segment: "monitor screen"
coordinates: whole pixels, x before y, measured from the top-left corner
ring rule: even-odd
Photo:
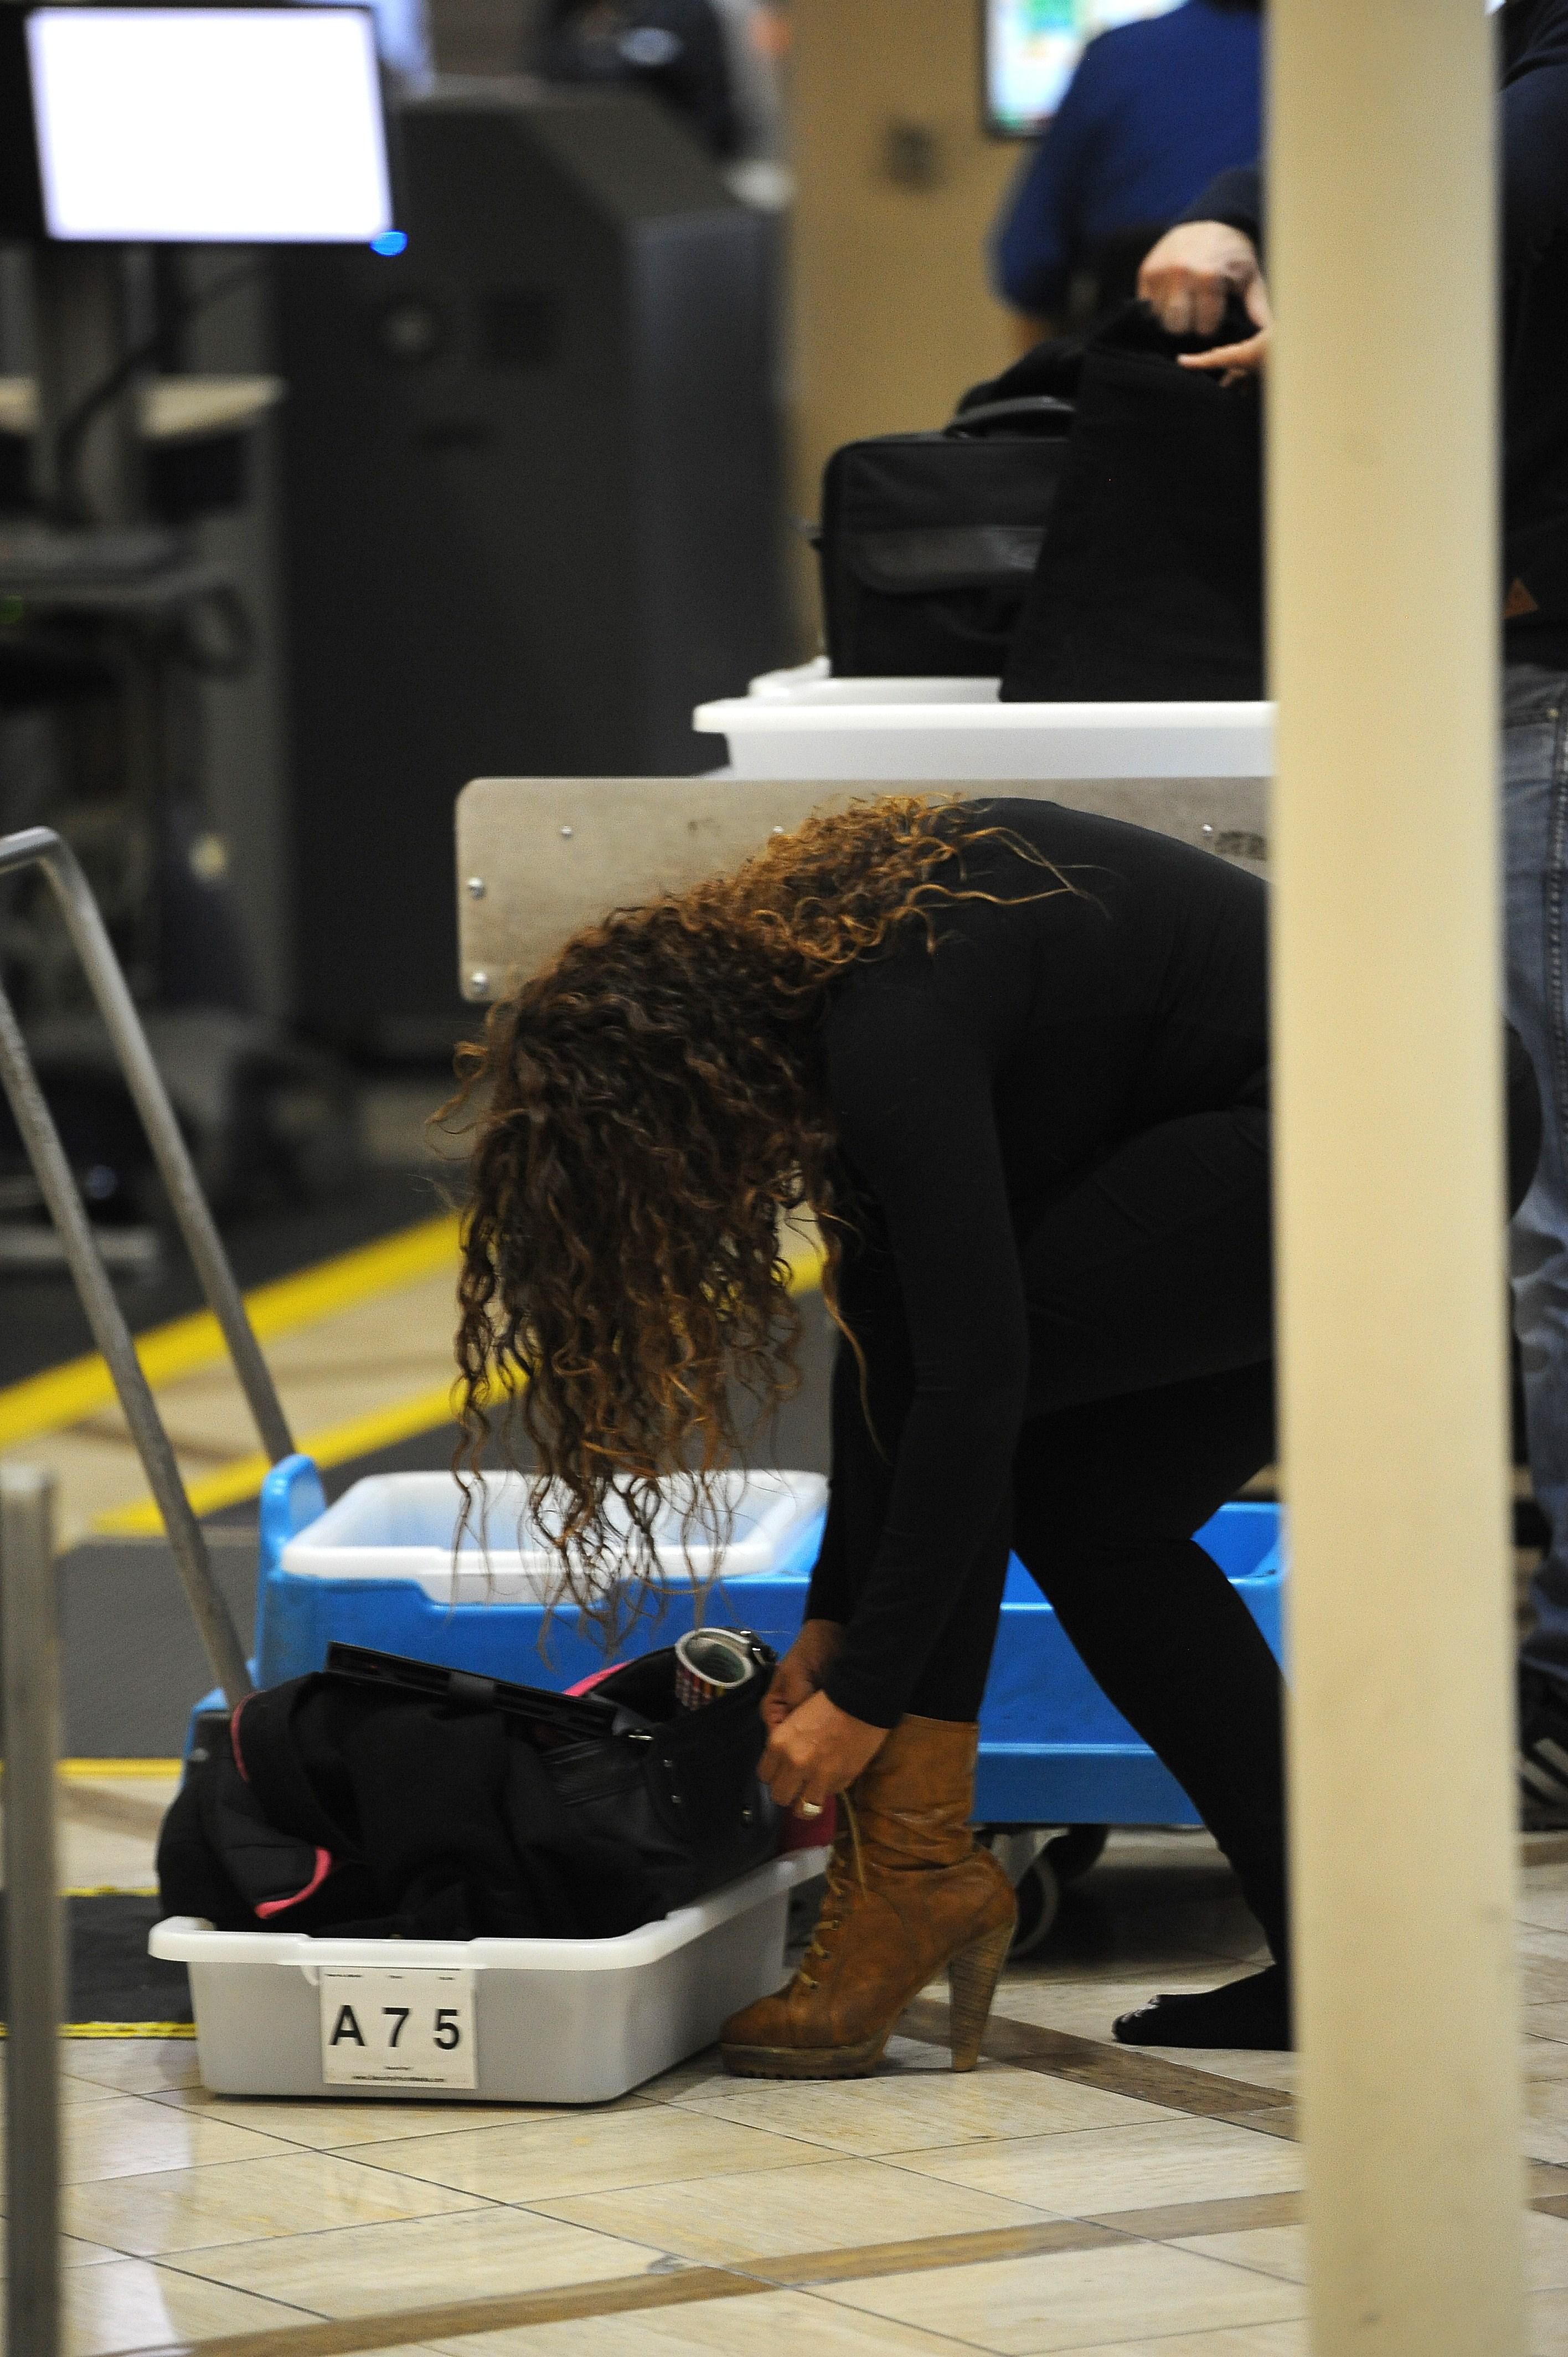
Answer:
[[[392,228],[392,204],[373,19],[362,7],[63,6],[38,6],[27,17],[27,46],[45,226],[53,238],[112,242],[367,242]]]
[[[983,0],[985,111],[988,128],[998,136],[1025,138],[1036,135],[1058,109],[1086,43],[1099,33],[1133,19],[1166,13],[1178,0]]]

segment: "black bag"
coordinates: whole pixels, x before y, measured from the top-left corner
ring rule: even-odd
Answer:
[[[165,1822],[158,1851],[159,1892],[166,1912],[204,1917],[220,1928],[428,1938],[615,1936],[684,1905],[767,1860],[777,1849],[776,1812],[756,1772],[766,1738],[757,1708],[775,1657],[752,1639],[753,1676],[694,1712],[676,1707],[672,1647],[628,1663],[586,1695],[572,1697],[344,1644],[329,1646],[327,1670],[249,1696],[230,1725],[217,1719]]]
[[[1017,623],[1051,511],[1073,414],[1070,402],[1051,394],[1036,393],[967,408],[942,431],[887,436],[849,444],[833,454],[825,469],[819,550],[827,652],[832,673],[843,676],[998,676]]]
[[[1003,676],[1003,701],[1259,699],[1265,694],[1261,399],[1255,380],[1231,385],[1177,365],[1178,356],[1251,334],[1251,323],[1234,307],[1213,338],[1172,338],[1142,304],[1133,304],[1090,341],[1084,352],[1075,419],[1058,495]]]

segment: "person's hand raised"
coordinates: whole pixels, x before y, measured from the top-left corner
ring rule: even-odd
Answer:
[[[1169,334],[1213,334],[1221,323],[1229,298],[1238,295],[1258,332],[1252,336],[1201,353],[1180,355],[1179,364],[1191,370],[1219,374],[1224,383],[1262,370],[1272,341],[1273,315],[1256,249],[1243,233],[1219,221],[1178,223],[1152,248],[1139,269],[1138,292]]]

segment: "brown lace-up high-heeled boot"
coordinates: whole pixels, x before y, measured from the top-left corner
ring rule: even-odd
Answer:
[[[872,2072],[903,2009],[943,1965],[950,1975],[951,2066],[959,2072],[974,2068],[994,1988],[1014,1934],[1016,1909],[1012,1889],[1000,1865],[974,1842],[970,1823],[978,1730],[974,1725],[906,1716],[840,1803],[841,1823],[816,1932],[789,1986],[733,2015],[721,2033],[724,2065],[736,2075],[824,2079]]]

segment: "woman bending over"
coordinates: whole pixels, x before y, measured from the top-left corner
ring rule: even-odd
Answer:
[[[944,1964],[952,1972],[954,2064],[972,2064],[1015,1921],[1010,1886],[970,1830],[978,1719],[1010,1548],[1023,1559],[1102,1689],[1181,1783],[1231,1863],[1276,1960],[1268,1970],[1198,1996],[1161,1996],[1115,2025],[1128,2042],[1273,2047],[1289,2043],[1279,1673],[1245,1605],[1191,1534],[1273,1455],[1264,888],[1255,877],[1164,836],[1033,801],[941,803],[894,796],[778,837],[736,874],[607,918],[496,1010],[474,1067],[489,1092],[473,1157],[458,1345],[470,1431],[482,1438],[485,1398],[514,1389],[542,1471],[566,1485],[564,1567],[573,1594],[594,1603],[625,1567],[625,1537],[607,1519],[613,1491],[630,1501],[644,1567],[659,1480],[689,1466],[712,1474],[743,1450],[742,1403],[764,1412],[789,1388],[796,1318],[777,1243],[779,1216],[809,1206],[829,1244],[825,1294],[843,1331],[833,1381],[831,1507],[801,1631],[774,1677],[762,1773],[779,1803],[811,1814],[837,1792],[852,1796],[816,1937],[792,1984],[726,2024],[723,2055],[732,2072],[807,2077],[869,2072],[906,2002]]]

